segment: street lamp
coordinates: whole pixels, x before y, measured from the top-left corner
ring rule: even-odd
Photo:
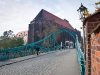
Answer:
[[[83,6],[82,2],[81,5],[77,11],[78,11],[80,20],[83,22],[83,21],[86,17],[87,8],[84,6]],[[83,27],[83,46],[85,59],[86,57],[85,52],[86,54],[86,49],[85,36],[85,29],[84,31],[85,27],[83,25],[82,29]]]
[[[87,11],[87,8],[84,6],[83,6],[82,2],[81,5],[77,11],[79,12],[79,17],[82,22],[83,22],[83,20],[87,17],[85,15]]]

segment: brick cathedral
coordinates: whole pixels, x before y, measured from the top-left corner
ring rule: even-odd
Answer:
[[[79,38],[81,38],[81,32],[78,30],[73,28],[70,24],[66,19],[62,19],[45,10],[43,9],[42,9],[35,18],[31,21],[29,25],[28,36],[28,44],[38,41],[44,38],[50,34],[58,30],[65,29],[66,29],[70,30],[74,32],[78,35]],[[73,42],[75,48],[75,39],[68,33],[64,32],[60,34],[56,37],[56,39],[60,45],[62,41],[62,45],[65,45],[65,41],[69,41]]]

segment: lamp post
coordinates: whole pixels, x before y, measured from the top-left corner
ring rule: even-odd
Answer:
[[[84,6],[83,6],[82,2],[81,5],[77,11],[79,12],[79,17],[82,22],[83,22],[83,20],[87,17],[85,15],[87,11],[87,8]]]
[[[87,8],[85,6],[83,6],[82,2],[81,5],[78,10],[77,10],[79,14],[79,17],[80,19],[83,22],[86,17],[86,15],[85,15],[87,11]],[[83,26],[83,49],[84,49],[84,57],[86,52],[86,43],[85,43],[85,30],[84,31],[85,27]],[[85,58],[87,58],[85,57]]]

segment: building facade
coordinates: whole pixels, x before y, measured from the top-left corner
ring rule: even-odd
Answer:
[[[16,36],[17,37],[22,37],[24,41],[24,45],[26,45],[28,42],[28,31],[26,30],[27,31],[22,31],[17,33]]]
[[[76,28],[75,30],[66,19],[62,19],[58,17],[43,9],[42,9],[35,18],[31,21],[29,25],[28,36],[28,42],[29,44],[40,40],[52,33],[58,30],[65,29],[66,29],[70,30],[74,32],[79,36],[77,37],[81,38],[81,35],[80,30],[79,32]],[[64,32],[60,34],[59,34],[56,39],[60,45],[62,42],[63,47],[66,43],[67,45],[66,40],[68,42],[72,42],[74,47],[75,47],[75,39],[68,33]]]
[[[98,11],[88,17],[83,21],[83,26],[85,29],[85,37],[86,49],[85,53],[87,54],[85,54],[86,60],[86,75],[100,75],[100,11]]]

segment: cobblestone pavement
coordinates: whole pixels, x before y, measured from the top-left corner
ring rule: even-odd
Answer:
[[[69,54],[71,50],[63,50],[59,51],[56,51],[52,53],[47,54],[42,56],[38,56],[34,58],[27,60],[19,62],[13,64],[7,65],[0,67],[0,75],[52,75],[52,73],[60,64],[61,66],[61,64],[67,56],[67,54]]]

